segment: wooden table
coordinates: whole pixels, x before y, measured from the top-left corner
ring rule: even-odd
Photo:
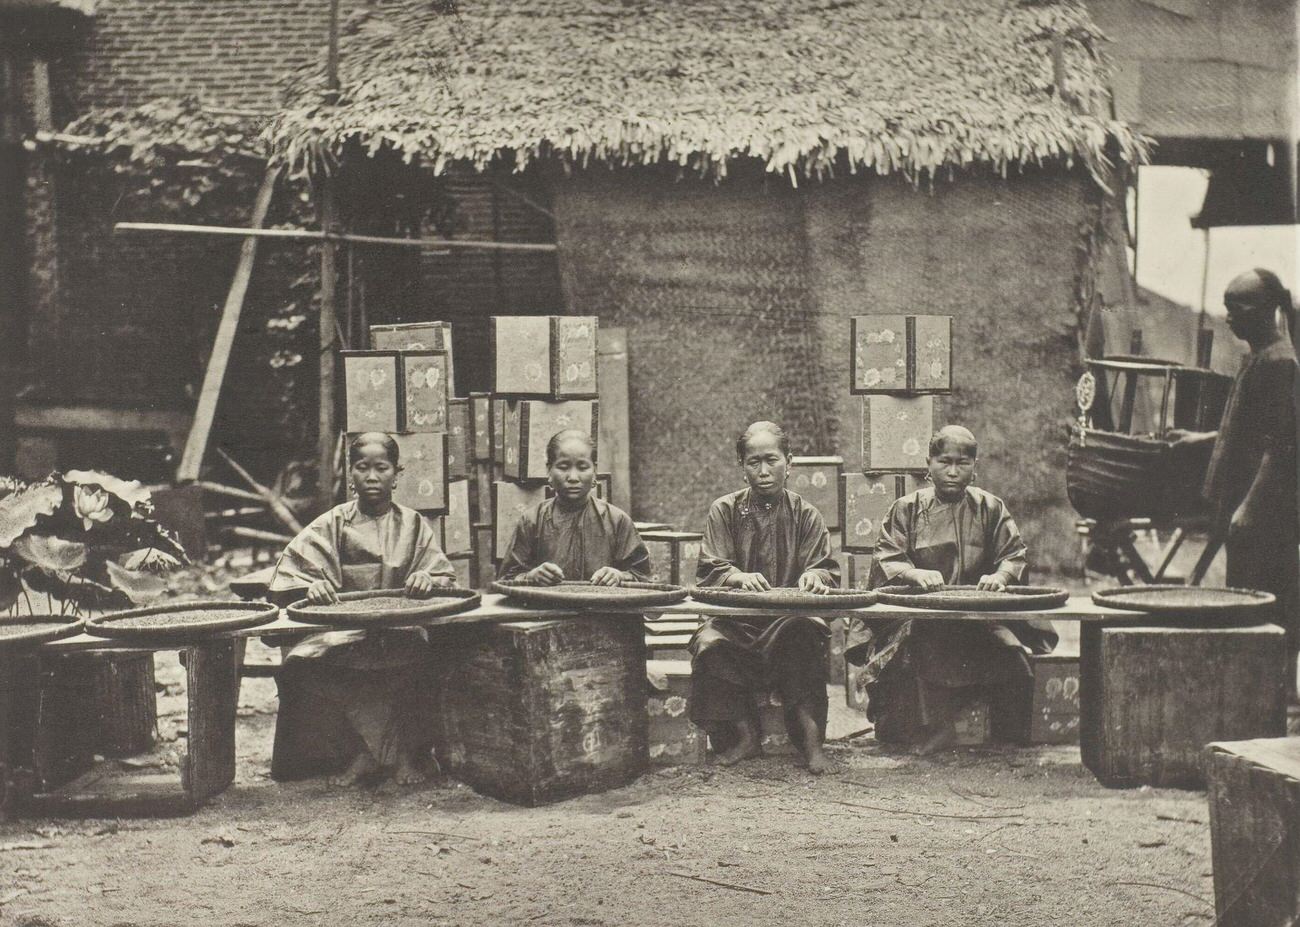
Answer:
[[[234,778],[234,734],[240,666],[244,640],[249,637],[293,637],[321,631],[321,627],[294,621],[282,613],[276,621],[261,626],[213,635],[204,644],[181,647],[140,648],[85,634],[42,645],[42,652],[149,650],[182,649],[187,656],[189,723],[189,751],[182,768],[183,807],[193,807],[226,788]],[[999,622],[1036,619],[1080,622],[1083,626],[1080,672],[1081,742],[1085,764],[1096,773],[1097,725],[1099,689],[1098,644],[1102,627],[1152,624],[1152,616],[1095,605],[1088,596],[1072,596],[1062,607],[1052,609],[974,612],[922,609],[880,604],[862,608],[828,608],[817,611],[821,617]],[[514,604],[498,593],[484,594],[481,605],[466,612],[428,622],[430,626],[465,626],[484,623],[541,621],[573,616],[574,607],[542,607]],[[790,610],[709,605],[689,599],[673,605],[623,610],[606,603],[593,610],[605,615],[624,616],[630,621],[671,620],[688,614],[724,617],[780,617]],[[65,804],[78,805],[77,796],[64,796]]]

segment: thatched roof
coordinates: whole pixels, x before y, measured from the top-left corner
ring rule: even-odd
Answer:
[[[1111,119],[1099,35],[1082,4],[1071,0],[483,0],[372,0],[369,10],[346,28],[342,43],[341,94],[337,107],[322,104],[323,74],[303,74],[290,89],[287,105],[266,130],[274,152],[297,169],[320,167],[357,141],[373,153],[385,147],[440,172],[455,161],[483,168],[499,158],[519,168],[538,158],[634,165],[668,162],[722,175],[733,157],[760,158],[770,171],[815,176],[842,166],[916,176],[949,167],[1083,160],[1096,170],[1109,149],[1127,161],[1137,158],[1141,144],[1125,126]]]

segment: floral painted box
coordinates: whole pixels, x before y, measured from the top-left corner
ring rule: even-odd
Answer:
[[[869,553],[875,550],[878,543],[881,525],[891,505],[899,498],[920,487],[919,477],[910,473],[846,473],[841,476],[842,516],[843,527],[842,550],[848,553]],[[859,585],[850,577],[841,577],[845,585]]]
[[[950,316],[881,314],[852,317],[850,321],[852,372],[851,392],[855,394],[899,393],[912,394],[922,393],[939,394],[950,393],[952,389],[952,320]]]
[[[491,342],[493,363],[493,394],[515,398],[593,399],[597,397],[597,344],[598,318],[593,316],[500,316],[491,318]]]
[[[469,401],[465,398],[451,398],[447,404],[448,460],[449,480],[460,480],[469,478],[470,454],[470,446],[473,440]]]
[[[559,402],[534,400],[519,400],[507,403],[505,436],[505,477],[520,481],[545,480],[547,476],[546,449],[551,438],[558,432],[573,429],[589,434],[594,447],[597,439],[599,425],[598,402],[594,400],[575,400]]]
[[[843,458],[838,456],[797,456],[792,458],[786,487],[793,491],[815,507],[822,514],[826,528],[832,531],[840,527],[840,478],[843,467]]]
[[[442,351],[422,350],[399,352],[399,367],[403,391],[402,418],[401,430],[405,432],[448,432],[449,355]]]
[[[937,426],[935,397],[929,395],[909,397],[885,395],[870,395],[862,397],[861,438],[863,471],[924,471],[927,465],[926,461],[929,442]]]
[[[522,515],[545,499],[545,487],[541,485],[525,485],[504,481],[493,482],[493,496],[492,500],[493,524],[492,548],[494,561],[499,562],[503,559],[514,533],[515,527]]]
[[[447,355],[447,380],[449,391],[454,390],[454,356],[451,323],[434,321],[370,326],[370,346],[372,350],[420,351],[441,351]]]
[[[351,351],[340,353],[344,382],[345,417],[344,428],[351,433],[378,431],[393,433],[401,430],[403,391],[400,387],[400,360],[396,351]]]
[[[492,421],[492,411],[493,403],[490,394],[472,392],[469,396],[470,415],[472,430],[472,456],[475,461],[486,461],[492,459],[493,440]]]
[[[474,541],[473,524],[470,508],[470,481],[461,479],[451,481],[448,486],[448,511],[441,519],[442,532],[441,536],[443,551],[449,556],[468,556],[472,554]]]

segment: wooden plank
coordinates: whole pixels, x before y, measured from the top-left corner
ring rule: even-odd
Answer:
[[[14,807],[21,803],[30,784],[22,781],[31,768],[36,727],[39,663],[33,648],[0,648],[0,822],[7,820]]]
[[[154,663],[153,654],[129,654],[101,655],[93,657],[93,665],[86,668],[94,681],[91,706],[96,714],[96,751],[106,757],[124,757],[144,753],[152,746],[157,722]]]
[[[245,641],[228,639],[187,648],[188,750],[182,765],[182,784],[192,803],[196,806],[226,788],[234,779],[236,768],[235,735],[240,673]]]
[[[228,291],[198,400],[192,425],[177,472],[177,480],[183,482],[197,479],[201,469],[230,356],[239,328],[239,321],[255,262],[258,240],[254,237],[245,237],[232,282]],[[249,225],[259,229],[265,222],[280,170],[277,165],[267,169],[255,200]]]
[[[598,426],[599,469],[611,474],[612,504],[627,511],[631,511],[629,389],[629,361],[627,331],[624,327],[601,327],[598,331],[597,362],[597,380],[601,414]]]
[[[428,238],[403,238],[345,233],[329,233],[317,230],[293,229],[259,229],[251,231],[245,228],[174,223],[119,222],[114,225],[114,232],[157,232],[237,237],[248,237],[379,245],[399,247],[413,247],[435,252],[439,249],[457,249],[550,252],[556,252],[556,244],[503,242]]]

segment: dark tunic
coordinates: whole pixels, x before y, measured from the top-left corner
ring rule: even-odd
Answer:
[[[917,718],[902,702],[917,680],[921,725],[941,724],[954,701],[941,690],[993,685],[995,694],[1020,697],[1031,676],[1021,645],[1040,652],[1049,652],[1057,638],[1043,623],[854,619],[846,655],[852,662],[865,664],[857,682],[868,690],[868,716],[877,723],[878,735],[887,740]],[[972,585],[985,575],[1000,573],[1008,584],[1020,583],[1027,569],[1026,546],[1002,499],[970,486],[961,499],[950,503],[939,500],[929,485],[896,501],[883,520],[876,555],[873,586],[904,582],[901,575],[913,568],[939,571],[948,585]]]
[[[1252,486],[1266,452],[1276,458],[1278,478],[1259,508],[1259,522],[1250,530],[1229,532],[1226,544],[1228,586],[1264,590],[1278,596],[1273,620],[1286,628],[1291,651],[1295,651],[1300,625],[1300,557],[1297,553],[1297,430],[1293,392],[1298,372],[1294,347],[1283,337],[1262,349],[1246,356],[1231,389],[1205,481],[1204,496],[1213,503],[1220,528],[1225,529]]]
[[[271,773],[277,780],[325,773],[349,762],[363,746],[383,765],[393,766],[402,750],[408,750],[427,737],[427,713],[422,711],[429,652],[426,633],[417,629],[379,631],[333,631],[310,635],[287,652],[276,682],[281,695]],[[425,571],[435,576],[455,577],[453,568],[438,545],[433,526],[420,513],[397,504],[378,518],[362,513],[354,501],[338,506],[314,520],[285,548],[269,587],[273,593],[299,592],[317,580],[329,580],[339,592],[401,587],[412,572]]]
[[[709,617],[692,638],[691,719],[714,737],[715,747],[730,733],[735,722],[755,718],[755,697],[775,691],[780,695],[790,736],[797,745],[802,737],[793,714],[801,706],[807,707],[824,731],[827,710],[825,642],[829,632],[820,618],[788,615],[777,620]],[[820,512],[788,489],[773,504],[765,505],[745,489],[717,499],[707,516],[697,577],[701,586],[721,586],[735,573],[761,573],[773,587],[794,587],[804,572],[815,571],[828,586],[838,584],[838,565],[832,557],[829,536]]]
[[[546,499],[519,519],[502,564],[502,579],[516,578],[544,562],[553,562],[562,570],[565,579],[588,580],[600,568],[610,566],[632,574],[637,581],[649,581],[650,558],[630,516],[618,508],[589,495],[586,504],[576,512],[568,513],[557,507],[555,499]]]

